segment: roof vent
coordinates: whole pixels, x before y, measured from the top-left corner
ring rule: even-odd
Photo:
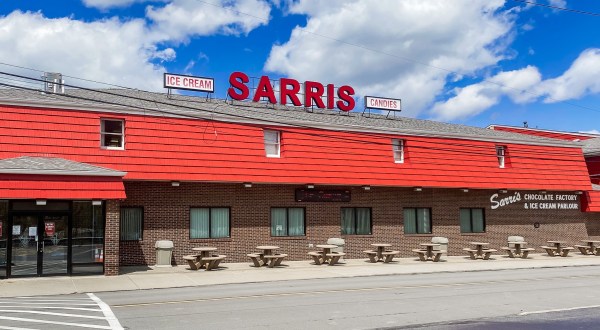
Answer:
[[[44,89],[42,89],[46,92],[58,94],[63,94],[65,93],[64,84],[64,80],[62,80],[62,74],[58,73],[44,73],[44,77],[43,75],[42,78],[44,81]]]

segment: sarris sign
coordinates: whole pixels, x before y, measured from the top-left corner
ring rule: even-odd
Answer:
[[[491,207],[492,210],[512,204],[516,203],[520,204],[523,200],[522,206],[524,209],[547,210],[578,210],[579,208],[578,198],[576,194],[560,194],[562,193],[550,194],[524,193],[515,192],[514,194],[504,197],[499,197],[499,194],[495,193],[490,197]]]
[[[337,88],[332,84],[324,85],[318,82],[310,81],[304,81],[304,91],[303,100],[300,99],[301,95],[301,83],[296,80],[282,77],[279,81],[280,88],[278,98],[269,77],[263,75],[259,81],[254,95],[252,97],[252,102],[258,102],[262,99],[266,99],[273,104],[292,104],[296,106],[312,107],[313,105],[322,109],[326,108],[331,109],[337,108],[343,111],[350,111],[354,109],[356,103],[352,96],[356,93],[352,87],[345,85]],[[240,101],[250,98],[250,89],[247,84],[251,81],[245,73],[239,72],[235,72],[230,75],[229,82],[231,86],[228,90],[228,94],[232,99]]]

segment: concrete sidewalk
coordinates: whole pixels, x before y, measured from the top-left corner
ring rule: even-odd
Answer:
[[[264,267],[259,268],[251,267],[251,263],[222,263],[217,271],[193,271],[184,266],[162,268],[150,267],[122,267],[122,274],[118,276],[47,277],[39,278],[8,279],[0,280],[0,297],[48,295],[95,292],[202,286],[207,285],[324,278],[335,278],[403,274],[419,274],[441,272],[457,272],[538,268],[591,266],[600,265],[600,256],[586,256],[575,253],[567,257],[551,257],[540,254],[531,254],[529,259],[513,259],[500,255],[493,256],[488,260],[471,260],[467,257],[457,256],[446,257],[443,262],[422,262],[414,258],[400,258],[391,263],[371,263],[364,259],[349,259],[338,265],[314,265],[310,260],[285,262],[281,267],[272,269]]]

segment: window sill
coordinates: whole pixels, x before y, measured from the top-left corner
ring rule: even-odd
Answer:
[[[231,242],[232,240],[231,236],[226,238],[189,238],[189,241],[192,243],[197,243],[216,242]]]
[[[358,238],[362,237],[371,238],[373,237],[373,234],[346,234],[344,235],[340,235],[343,237],[354,238]]]
[[[125,150],[125,148],[123,147],[115,147],[101,146],[100,148],[103,150]]]
[[[485,236],[486,234],[486,232],[482,232],[478,233],[460,233],[461,236]]]
[[[434,237],[435,235],[431,233],[426,233],[428,234],[404,234],[405,237]]]
[[[305,236],[271,236],[271,239],[276,240],[305,240],[308,238]]]

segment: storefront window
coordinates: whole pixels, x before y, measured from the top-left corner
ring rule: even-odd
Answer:
[[[371,235],[371,208],[341,208],[341,233],[344,235]]]
[[[72,274],[103,274],[104,250],[104,240],[105,218],[102,205],[92,205],[92,201],[82,201],[84,202],[73,201],[72,252]]]
[[[480,208],[460,208],[460,225],[461,233],[485,233],[485,224],[484,209]]]
[[[305,236],[305,221],[304,208],[271,208],[271,236]]]
[[[190,208],[190,239],[207,238],[223,238],[230,237],[230,208]]]
[[[8,229],[8,201],[0,201],[0,277],[6,277],[7,265],[7,254],[8,234],[9,230]]]
[[[404,234],[430,234],[432,225],[431,224],[431,210],[428,208],[404,208]]]

